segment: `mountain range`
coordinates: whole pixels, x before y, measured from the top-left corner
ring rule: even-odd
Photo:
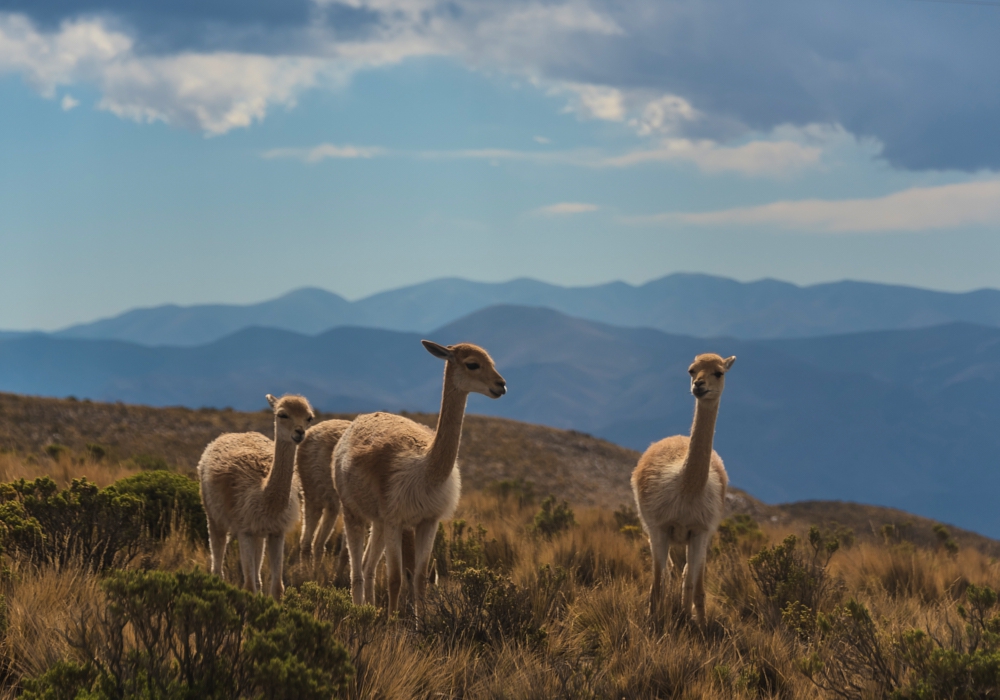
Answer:
[[[490,306],[504,304],[549,308],[577,318],[629,327],[648,327],[671,333],[701,337],[730,336],[749,339],[820,336],[873,330],[918,328],[960,321],[1000,327],[1000,291],[988,289],[959,294],[888,285],[846,281],[802,287],[769,279],[746,283],[724,278],[695,274],[674,274],[637,286],[617,282],[587,287],[564,287],[523,278],[501,283],[484,283],[452,278],[435,280],[377,294],[352,302],[323,289],[305,288],[259,304],[231,305],[163,306],[131,310],[114,317],[69,327],[55,333],[56,337],[126,341],[152,346],[168,345],[191,347],[218,340],[244,328],[262,326],[313,335],[338,326],[358,326],[424,333]]]
[[[482,309],[424,335],[444,344],[469,340],[488,348],[509,384],[509,395],[495,401],[476,395],[470,396],[469,411],[588,432],[641,451],[654,439],[689,430],[693,407],[685,369],[695,354],[706,351],[738,355],[723,398],[716,443],[734,484],[769,502],[809,499],[841,499],[896,507],[998,537],[1000,525],[994,502],[1000,486],[1000,431],[995,430],[1000,398],[1000,328],[959,322],[923,328],[782,339],[699,338],[647,328],[624,328],[572,317],[549,309],[502,305]],[[252,326],[198,347],[150,347],[128,342],[31,335],[0,340],[0,391],[121,401],[155,405],[226,406],[251,410],[264,408],[264,393],[301,392],[327,411],[412,410],[435,411],[440,398],[442,364],[419,347],[421,333],[343,326],[314,335]]]

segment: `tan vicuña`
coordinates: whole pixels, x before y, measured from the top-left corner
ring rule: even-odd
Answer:
[[[431,354],[445,361],[442,401],[436,432],[402,416],[380,413],[358,416],[342,436],[334,452],[335,483],[341,500],[351,568],[352,596],[355,604],[374,603],[374,572],[384,549],[386,555],[390,612],[397,612],[402,581],[402,539],[404,529],[414,528],[414,604],[419,610],[426,585],[428,564],[439,521],[452,515],[458,502],[461,486],[457,462],[467,398],[472,391],[497,399],[506,392],[506,384],[486,351],[478,346],[465,343],[445,347],[426,340],[422,344]],[[361,555],[367,523],[372,525],[368,546]]]
[[[662,595],[662,577],[673,568],[669,550],[671,545],[687,545],[687,554],[682,586],[683,613],[689,615],[693,602],[698,623],[704,624],[705,609],[704,572],[708,546],[723,517],[728,480],[722,460],[712,447],[720,400],[725,384],[725,376],[735,361],[735,356],[724,359],[716,354],[700,354],[690,367],[691,391],[696,400],[695,414],[690,437],[681,435],[669,437],[651,445],[641,457],[632,475],[632,485],[640,517],[649,537],[653,566],[649,603],[650,614],[655,615]]]
[[[270,594],[279,599],[284,589],[282,579],[285,535],[294,528],[300,514],[299,495],[300,487],[295,476],[295,452],[315,414],[305,397],[288,395],[278,399],[269,394],[266,398],[274,411],[275,441],[259,433],[229,433],[219,436],[205,448],[197,467],[203,504],[207,515],[213,573],[222,577],[225,551],[232,535],[238,539],[245,587],[256,594],[261,588],[260,573],[265,538],[271,574]]]

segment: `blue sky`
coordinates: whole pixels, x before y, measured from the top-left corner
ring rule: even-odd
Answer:
[[[1000,4],[872,0],[657,2],[364,0],[207,0],[184,2],[105,0],[0,0],[0,329],[51,329],[149,304],[256,301],[307,284],[355,297],[444,275],[496,281],[524,275],[572,286],[622,279],[636,284],[675,271],[707,272],[747,280],[771,276],[803,284],[850,278],[959,290],[1000,284]]]

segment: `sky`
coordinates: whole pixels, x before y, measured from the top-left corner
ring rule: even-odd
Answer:
[[[352,298],[447,275],[492,282],[527,276],[559,284],[640,283],[682,270],[749,280],[772,277],[801,284],[856,279],[958,291],[1000,286],[1000,0],[704,0],[554,0],[0,0],[0,330],[53,329],[159,303],[254,302],[303,286],[319,286]]]

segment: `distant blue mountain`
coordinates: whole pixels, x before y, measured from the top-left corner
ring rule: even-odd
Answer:
[[[708,351],[739,356],[726,385],[716,443],[735,484],[766,500],[843,499],[896,507],[998,537],[1000,527],[994,499],[1000,490],[1000,329],[959,323],[928,328],[782,340],[701,339],[644,328],[623,328],[570,317],[547,309],[497,305],[474,313],[426,335],[440,342],[473,341],[488,347],[509,384],[509,394],[496,402],[474,394],[469,403],[470,411],[585,431],[640,450],[659,437],[688,431],[693,410],[685,369],[695,354]],[[151,348],[129,343],[31,336],[0,341],[0,391],[167,405],[261,408],[264,393],[301,392],[327,411],[437,410],[443,366],[419,346],[419,334],[344,326],[313,336],[266,328],[248,328],[211,343],[193,348]]]
[[[817,336],[872,330],[918,328],[959,321],[1000,327],[1000,290],[985,290],[956,294],[880,284],[842,282],[802,287],[772,280],[745,283],[706,275],[676,274],[638,286],[618,282],[589,287],[562,287],[523,278],[503,283],[484,283],[455,279],[442,279],[381,293],[354,302],[317,288],[300,289],[273,300],[251,305],[166,306],[128,311],[116,317],[74,326],[54,334],[60,337],[127,341],[147,345],[197,346],[252,326],[270,327],[312,335],[337,326],[360,326],[426,333],[488,306],[508,304],[549,308],[579,318],[627,327],[648,327],[672,333],[702,337],[730,336],[750,339]]]

